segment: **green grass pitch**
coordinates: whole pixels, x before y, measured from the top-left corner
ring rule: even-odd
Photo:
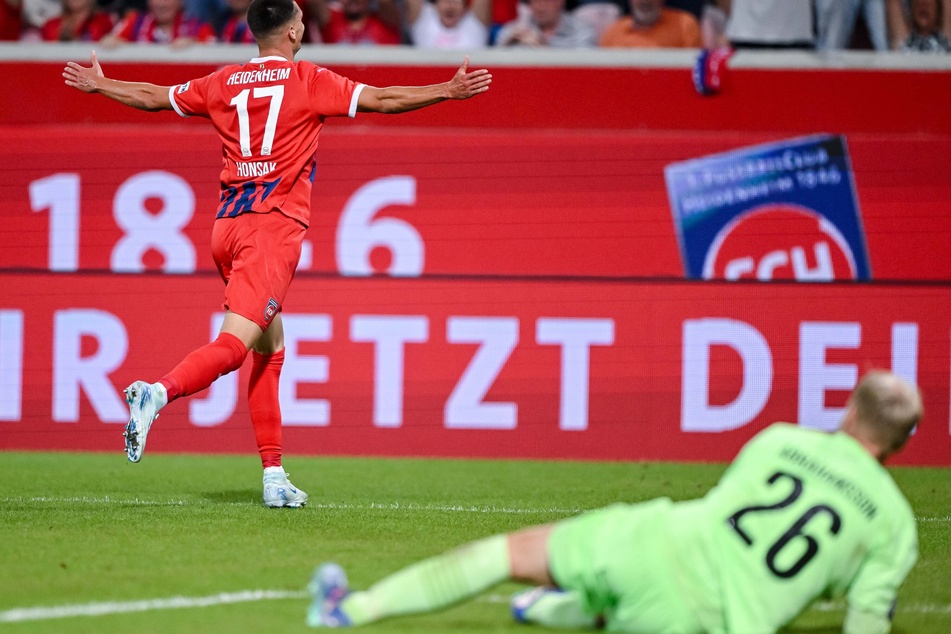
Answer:
[[[74,633],[305,632],[305,587],[315,564],[332,559],[346,566],[353,585],[359,588],[406,564],[482,536],[554,520],[616,501],[639,501],[663,495],[682,500],[703,494],[722,473],[723,465],[648,464],[291,457],[284,461],[294,482],[311,494],[309,506],[298,510],[269,510],[260,505],[260,467],[256,457],[167,455],[148,454],[140,465],[127,464],[122,454],[50,454],[6,452],[0,456],[0,631]],[[951,469],[896,468],[892,471],[919,518],[920,559],[901,592],[894,631],[910,634],[951,633]],[[474,601],[437,614],[389,621],[366,628],[374,632],[528,632],[510,621],[505,600],[518,586],[505,583]],[[844,604],[827,602],[810,609],[786,631],[812,634],[840,632]],[[105,614],[50,618],[72,606]],[[228,597],[260,599],[221,603]]]

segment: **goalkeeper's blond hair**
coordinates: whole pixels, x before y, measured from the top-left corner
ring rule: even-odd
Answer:
[[[867,373],[861,380],[850,398],[850,403],[855,409],[858,426],[867,438],[889,453],[895,453],[903,447],[913,429],[923,417],[923,407],[920,391],[905,380],[890,372],[877,370]]]

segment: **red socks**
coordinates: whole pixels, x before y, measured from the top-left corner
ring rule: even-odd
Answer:
[[[218,377],[236,370],[241,367],[248,351],[240,339],[228,333],[220,333],[216,340],[192,352],[160,381],[167,391],[169,402],[177,398],[196,393],[209,387]]]
[[[282,438],[281,415],[279,399],[279,381],[285,354],[283,349],[271,355],[262,355],[252,351],[252,365],[248,394],[251,419],[264,468],[281,465],[282,447]]]
[[[264,468],[281,465],[282,447],[281,417],[278,386],[285,354],[282,350],[272,355],[263,355],[253,352],[248,394],[251,419]],[[216,340],[192,352],[160,381],[166,388],[169,402],[177,398],[193,394],[209,387],[218,377],[240,368],[248,352],[241,340],[228,333],[220,333]]]

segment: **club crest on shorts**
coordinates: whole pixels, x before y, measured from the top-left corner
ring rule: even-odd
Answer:
[[[832,281],[871,279],[871,273],[851,167],[843,136],[817,135],[746,148],[668,165],[664,172],[686,276],[691,279]]]
[[[278,312],[279,306],[278,302],[274,299],[270,298],[266,307],[264,311],[264,320],[267,324],[273,319],[274,315]]]

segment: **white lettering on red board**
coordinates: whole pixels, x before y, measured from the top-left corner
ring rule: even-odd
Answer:
[[[767,341],[757,329],[745,322],[728,319],[699,319],[683,321],[683,352],[681,430],[688,432],[724,432],[742,427],[753,420],[761,413],[772,393],[773,363],[771,350]],[[826,406],[826,393],[830,391],[851,391],[857,384],[860,374],[858,365],[849,363],[832,363],[827,360],[827,352],[832,349],[853,350],[861,346],[861,324],[854,322],[801,322],[799,331],[798,409],[797,421],[800,426],[832,431],[841,424],[844,408]],[[742,388],[734,400],[727,404],[715,405],[710,403],[710,349],[714,346],[727,346],[739,355],[743,368]],[[913,383],[917,380],[918,324],[898,322],[892,325],[891,370]]]
[[[757,418],[773,395],[773,351],[763,334],[750,323],[728,318],[687,319],[682,323],[681,430],[688,432],[722,432],[740,428]],[[51,411],[55,422],[77,422],[80,418],[80,402],[84,396],[100,421],[122,424],[127,418],[127,408],[111,376],[127,362],[128,333],[122,320],[110,312],[94,309],[64,309],[52,314]],[[446,321],[445,342],[452,345],[478,346],[445,401],[443,425],[450,429],[514,429],[518,423],[518,405],[511,401],[486,401],[486,397],[518,347],[521,324],[517,317],[450,316]],[[853,390],[860,374],[859,363],[831,362],[829,351],[855,351],[863,344],[861,323],[815,321],[799,323],[797,423],[819,429],[834,429],[841,420],[844,408],[827,406],[826,393]],[[430,318],[424,315],[354,315],[349,319],[349,341],[374,346],[372,386],[374,426],[394,428],[404,425],[406,346],[423,346],[435,339]],[[558,428],[567,431],[587,430],[593,347],[615,345],[615,321],[607,318],[540,317],[535,322],[535,345],[561,347]],[[320,314],[285,314],[285,360],[280,393],[285,425],[326,427],[332,423],[330,400],[302,397],[298,389],[305,384],[326,384],[333,380],[329,356],[304,352],[306,343],[332,341],[332,317]],[[26,316],[21,309],[0,309],[0,421],[22,421]],[[218,425],[232,418],[238,403],[238,373],[223,376],[205,393],[189,398],[189,418],[194,425],[204,427]],[[711,349],[723,345],[736,353],[742,365],[742,381],[738,394],[728,404],[711,402]],[[918,375],[919,324],[897,321],[891,325],[891,370],[914,383]],[[223,316],[219,313],[210,319],[210,338],[216,338]]]

